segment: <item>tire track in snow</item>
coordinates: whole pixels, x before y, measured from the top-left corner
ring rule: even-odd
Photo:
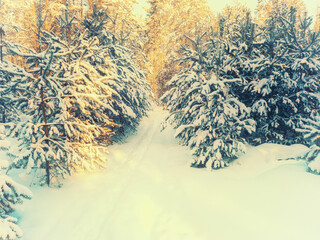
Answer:
[[[152,143],[152,141],[157,130],[159,131],[160,121],[151,120],[153,121],[148,121],[148,125],[142,133],[136,139],[126,158],[126,160],[121,164],[120,168],[128,168],[124,175],[127,176],[121,185],[122,187],[113,201],[113,205],[110,211],[105,214],[109,215],[100,225],[100,229],[99,234],[100,233],[97,239],[101,239],[103,238],[102,234],[104,234],[104,229],[109,226],[111,221],[112,216],[114,216],[118,209],[120,204],[124,201],[123,197],[132,184],[134,176],[137,174],[137,170],[141,165],[145,159],[144,157],[149,147]],[[125,166],[129,164],[131,167]]]

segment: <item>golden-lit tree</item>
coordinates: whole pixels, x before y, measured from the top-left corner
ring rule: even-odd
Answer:
[[[176,53],[186,40],[184,35],[192,36],[192,37],[206,30],[211,24],[213,17],[213,15],[210,8],[205,0],[153,0],[149,1],[151,6],[148,12],[148,16],[146,26],[147,41],[144,47],[144,50],[149,60],[148,65],[150,73],[148,78],[156,95],[161,96],[165,89],[165,84],[178,69],[178,65],[172,60],[176,57]]]
[[[219,33],[220,37],[226,37],[225,40],[229,39],[237,36],[233,36],[234,34],[238,34],[240,25],[248,16],[248,14],[251,15],[250,9],[248,7],[246,3],[243,3],[237,0],[231,4],[226,6],[221,12],[218,17],[218,24],[215,25],[215,32]]]
[[[11,41],[13,40],[18,43],[28,48],[37,50],[39,47],[39,41],[37,35],[39,24],[39,19],[45,20],[40,30],[49,32],[51,31],[55,32],[59,31],[58,22],[57,18],[66,8],[76,16],[78,27],[81,27],[80,23],[87,15],[92,13],[93,7],[106,10],[112,20],[110,22],[108,27],[112,28],[115,34],[120,39],[126,40],[128,44],[134,46],[139,45],[141,50],[142,43],[138,44],[138,39],[141,39],[142,33],[141,23],[133,13],[134,8],[134,4],[138,4],[136,0],[14,0],[0,0],[0,23],[7,26],[0,29],[5,30],[6,40]],[[15,28],[6,27],[13,25]]]
[[[142,48],[145,41],[144,30],[144,20],[135,15],[134,10],[135,5],[138,4],[138,0],[86,0],[86,6],[88,6],[88,10],[87,15],[93,13],[94,8],[104,10],[107,14],[110,21],[108,21],[105,27],[111,30],[117,40],[119,40],[121,45],[124,45],[131,50],[132,50],[137,62],[141,68],[145,69],[145,57],[142,51]]]
[[[13,25],[19,29],[18,32],[11,29],[8,32],[7,40],[12,40],[29,48],[37,49],[38,47],[37,36],[36,32],[40,22],[37,22],[40,18],[45,20],[42,27],[42,30],[50,31],[54,31],[56,26],[56,17],[61,13],[62,9],[65,9],[68,2],[70,4],[70,8],[73,8],[72,1],[66,0],[17,0],[13,1],[9,0],[2,0],[1,14],[0,19],[3,24],[7,22]]]
[[[106,10],[111,19],[110,24],[113,24],[112,29],[113,27],[114,34],[127,34],[135,31],[138,23],[137,17],[133,14],[134,9],[134,5],[138,3],[137,0],[86,0],[87,4],[89,8],[88,10],[90,15],[92,13],[94,8]]]
[[[320,31],[320,4],[317,9],[317,12],[316,19],[314,27],[315,31]]]
[[[31,12],[31,7],[29,3],[30,2],[25,2],[21,0],[14,1],[6,0],[1,0],[0,3],[0,22],[2,23],[3,27],[4,33],[6,36],[6,40],[10,41],[14,39],[17,43],[22,43],[27,40],[26,39],[25,34],[17,34],[17,29],[20,29],[19,33],[21,33],[22,29],[26,29],[26,25],[22,23],[24,22],[28,22],[23,20],[26,19],[30,19],[32,13]]]
[[[13,127],[11,133],[23,142],[21,150],[32,149],[22,157],[17,156],[15,163],[19,166],[42,169],[44,173],[44,182],[50,185],[54,179],[58,180],[66,174],[71,172],[79,167],[87,169],[104,166],[105,159],[101,154],[101,144],[106,145],[112,141],[120,139],[130,132],[134,131],[150,106],[149,101],[152,96],[149,86],[142,71],[136,66],[131,49],[126,48],[116,34],[119,28],[116,21],[116,17],[109,16],[104,9],[94,9],[95,15],[84,18],[82,25],[80,25],[71,4],[62,4],[62,12],[56,19],[57,29],[53,32],[44,31],[48,24],[53,22],[47,22],[46,13],[47,8],[46,1],[33,1],[35,22],[34,29],[35,51],[22,48],[13,43],[7,45],[8,53],[26,59],[22,75],[8,80],[8,88],[4,91],[6,98],[10,98],[12,93],[24,97],[14,97],[16,112],[22,112],[30,117],[32,124],[23,120]],[[118,134],[117,138],[111,140],[114,128]],[[2,76],[13,75],[20,71],[9,74],[1,70]],[[18,92],[13,86],[19,85]],[[16,130],[22,133],[18,137]],[[23,73],[26,77],[21,80]],[[31,133],[27,137],[25,132]],[[82,32],[79,26],[83,26]],[[49,154],[40,155],[45,152]]]
[[[267,20],[271,18],[271,14],[278,13],[282,13],[285,9],[289,9],[292,7],[296,9],[297,11],[297,16],[304,16],[306,13],[306,8],[305,4],[303,0],[258,0],[258,5],[256,9],[257,15],[256,21],[259,25],[263,26],[265,25]]]

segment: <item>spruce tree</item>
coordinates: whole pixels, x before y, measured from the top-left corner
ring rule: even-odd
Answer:
[[[224,45],[220,42],[212,39],[211,44],[203,41],[205,34],[195,40],[190,39],[194,48],[184,48],[184,54],[180,62],[185,66],[184,70],[172,78],[167,85],[170,90],[164,94],[161,99],[167,106],[169,110],[169,116],[166,121],[172,124],[176,129],[176,136],[181,144],[188,146],[192,148],[195,159],[193,166],[198,167],[207,167],[218,168],[226,166],[240,154],[245,151],[245,141],[242,136],[245,131],[254,131],[254,122],[248,118],[249,114],[249,109],[230,93],[229,89],[231,83],[238,80],[230,79],[223,77],[220,72],[224,65]]]
[[[226,26],[225,22],[224,18],[221,18],[219,24],[219,30],[215,36],[212,36],[213,41],[217,41],[224,46],[220,53],[223,57],[223,62],[215,64],[218,66],[220,64],[219,73],[220,77],[226,79],[233,80],[229,85],[229,89],[232,95],[241,101],[244,105],[248,107],[250,113],[250,117],[253,121],[252,124],[253,130],[256,126],[254,115],[251,108],[250,102],[255,101],[252,95],[245,91],[244,90],[248,85],[251,79],[256,77],[256,71],[259,71],[257,62],[260,58],[261,54],[259,49],[261,33],[252,19],[250,12],[246,12],[246,14],[242,16],[237,16],[237,20],[230,23]],[[255,131],[247,131],[243,136],[249,143],[255,133]],[[226,31],[225,27],[227,27],[234,30],[234,32]]]
[[[17,116],[17,114],[15,110],[14,104],[12,100],[14,97],[13,91],[7,86],[9,86],[11,81],[19,78],[22,76],[19,74],[23,74],[24,70],[16,65],[9,62],[3,59],[0,63],[0,122],[3,123],[9,123],[13,121]]]
[[[70,13],[67,7],[58,18],[58,23],[60,27],[60,31],[59,38],[61,42],[61,49],[64,45],[68,54],[61,58],[63,69],[63,75],[73,80],[73,88],[69,88],[73,97],[72,102],[73,107],[70,111],[72,115],[82,121],[90,124],[99,126],[100,130],[100,134],[95,137],[95,141],[99,142],[103,141],[106,146],[110,141],[110,137],[114,134],[111,130],[115,125],[106,113],[110,106],[106,103],[112,96],[112,89],[106,83],[114,73],[114,68],[112,64],[102,66],[106,57],[100,47],[98,38],[94,36],[87,38],[87,32],[81,33],[80,25],[76,25],[75,13]],[[54,38],[54,35],[47,34],[48,39]]]
[[[20,150],[16,155],[14,166],[26,168],[28,172],[34,169],[43,173],[40,182],[50,185],[59,183],[66,174],[70,174],[79,168],[84,169],[90,169],[104,166],[106,160],[102,153],[106,148],[101,146],[98,142],[101,137],[109,139],[112,134],[109,127],[110,121],[103,111],[105,105],[101,99],[108,98],[107,91],[102,83],[101,76],[88,64],[88,59],[94,56],[98,51],[95,47],[95,38],[90,42],[84,40],[80,34],[75,34],[75,39],[71,38],[73,34],[70,27],[74,18],[69,17],[68,8],[60,18],[61,28],[61,37],[42,31],[38,31],[39,53],[32,51],[26,53],[14,46],[9,49],[11,53],[25,58],[28,65],[28,72],[24,74],[25,78],[15,81],[11,81],[10,87],[19,86],[18,97],[15,98],[19,110],[25,114],[11,131],[11,135],[17,137],[20,141]]]
[[[7,55],[5,46],[6,44],[5,38],[8,27],[17,30],[17,26],[11,26],[13,25],[3,24],[4,23],[0,24],[0,123],[7,123],[9,122],[15,118],[12,103],[8,97],[9,93],[7,88],[6,87],[7,83],[10,82],[11,78],[16,77],[15,73],[17,66],[7,61],[6,62],[5,56]],[[1,3],[0,5],[0,9],[2,7]]]
[[[93,14],[83,20],[83,24],[86,34],[85,39],[89,39],[94,37],[99,40],[99,47],[100,55],[104,56],[100,58],[92,58],[89,63],[96,68],[98,72],[108,80],[104,81],[105,86],[112,90],[111,98],[106,99],[105,103],[109,106],[105,112],[112,120],[116,124],[112,129],[115,133],[114,139],[117,140],[121,139],[136,129],[140,121],[150,108],[150,101],[152,97],[151,89],[147,81],[143,70],[138,67],[132,50],[126,46],[126,39],[124,35],[116,36],[109,28],[109,22],[115,22],[116,20],[109,16],[105,11],[94,8]],[[106,70],[112,71],[112,75],[108,74]]]
[[[11,136],[18,138],[21,143],[19,147],[20,151],[16,155],[14,162],[14,166],[27,168],[28,173],[33,169],[44,169],[43,178],[39,181],[49,185],[54,180],[58,180],[66,174],[70,172],[75,165],[80,165],[82,161],[80,156],[72,147],[72,143],[71,139],[77,137],[81,132],[79,128],[86,126],[72,117],[67,109],[72,107],[70,99],[72,98],[69,91],[69,87],[72,83],[69,78],[62,78],[60,65],[56,58],[59,54],[59,48],[55,41],[51,41],[46,49],[39,54],[32,52],[29,54],[25,54],[17,49],[11,49],[12,53],[28,58],[29,70],[22,79],[17,79],[17,81],[11,81],[11,89],[19,89],[15,101],[19,111],[24,113],[11,131]]]

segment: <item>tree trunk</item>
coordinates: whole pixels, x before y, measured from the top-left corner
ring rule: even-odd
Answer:
[[[45,134],[48,139],[49,135],[49,131],[47,123],[46,110],[46,108],[44,100],[44,95],[43,86],[41,89],[41,100],[42,110],[45,126],[44,124]],[[49,187],[50,185],[50,164],[48,159],[46,159],[46,182]],[[48,142],[46,139],[46,143],[48,144]]]
[[[4,29],[0,28],[0,45],[1,43],[0,48],[0,57],[1,63],[3,60],[3,45],[2,47],[3,43],[3,30]]]
[[[6,123],[6,110],[4,106],[3,110],[2,121],[2,123]]]

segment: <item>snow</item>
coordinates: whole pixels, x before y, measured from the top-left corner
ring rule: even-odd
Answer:
[[[155,108],[148,118],[143,119],[136,135],[129,137],[126,143],[109,147],[109,160],[105,171],[89,174],[81,173],[67,179],[63,187],[59,189],[32,187],[34,198],[19,207],[16,213],[20,220],[19,224],[24,233],[24,240],[75,240],[127,240],[213,240],[299,240],[303,239],[318,240],[320,211],[318,204],[320,197],[320,177],[306,172],[304,163],[290,160],[276,160],[292,158],[308,149],[302,145],[284,146],[272,144],[266,144],[256,147],[248,147],[248,151],[227,168],[219,170],[198,169],[189,167],[187,163],[191,161],[190,150],[177,144],[174,138],[174,130],[168,127],[160,133],[161,126],[166,114],[160,108]]]
[[[319,172],[320,166],[320,155],[317,155],[315,159],[308,164],[309,169],[312,171],[320,174],[320,170]]]
[[[0,170],[3,169],[5,169],[9,167],[9,162],[7,158],[6,151],[10,146],[11,141],[7,141],[5,138],[4,132],[4,128],[1,124],[0,127]]]

